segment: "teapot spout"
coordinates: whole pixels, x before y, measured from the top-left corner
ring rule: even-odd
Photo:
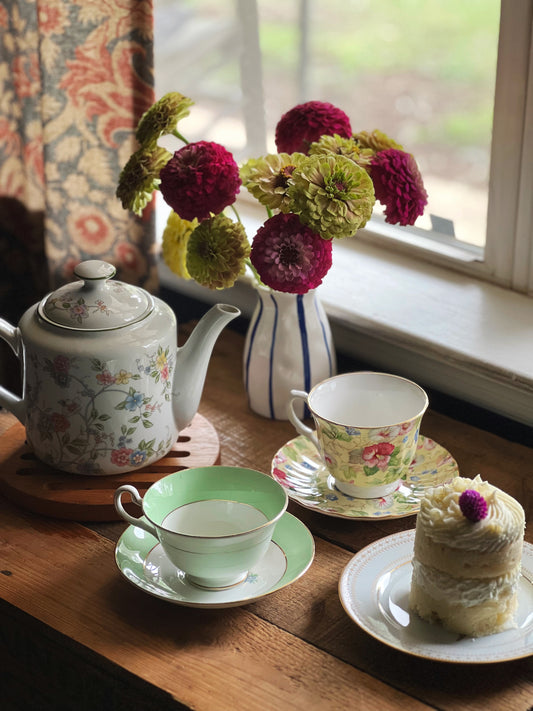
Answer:
[[[175,423],[179,432],[189,425],[197,411],[203,390],[208,364],[215,343],[223,328],[241,313],[239,309],[231,305],[225,304],[217,304],[206,313],[195,327],[184,346],[178,349],[176,360],[176,366],[173,385],[173,410]]]

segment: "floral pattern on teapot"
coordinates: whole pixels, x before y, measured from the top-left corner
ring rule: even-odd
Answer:
[[[83,323],[83,320],[89,317],[91,311],[96,311],[106,314],[110,313],[108,307],[101,298],[97,299],[94,303],[88,303],[83,296],[76,294],[66,294],[60,299],[51,299],[49,303],[49,307],[51,311],[57,309],[69,313],[70,318],[76,323],[80,325]]]
[[[101,473],[103,463],[119,472],[121,468],[137,468],[162,457],[172,445],[171,435],[158,439],[147,434],[153,426],[152,417],[171,407],[171,387],[174,364],[168,348],[159,347],[156,352],[142,359],[136,358],[132,367],[131,363],[103,362],[95,358],[86,359],[75,356],[57,355],[53,359],[32,354],[30,358],[32,369],[35,375],[28,387],[29,411],[42,445],[46,445],[47,463],[60,469],[88,475]],[[55,390],[55,406],[43,408],[40,404],[40,395],[45,388]],[[124,411],[126,418],[118,431],[110,429],[113,419],[109,408]],[[69,394],[61,398],[61,391]]]

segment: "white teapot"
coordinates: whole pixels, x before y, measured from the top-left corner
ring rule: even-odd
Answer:
[[[79,281],[61,287],[27,310],[17,328],[0,318],[0,335],[11,347],[21,361],[23,369],[23,394],[21,398],[0,385],[0,404],[13,413],[26,428],[27,439],[36,456],[56,469],[82,475],[112,475],[143,467],[163,457],[171,448],[180,432],[190,423],[198,408],[208,364],[215,341],[225,325],[240,314],[239,308],[218,303],[204,315],[183,347],[177,348],[177,321],[169,306],[143,289],[111,279],[116,273],[114,266],[102,261],[92,260],[80,263],[74,271]]]

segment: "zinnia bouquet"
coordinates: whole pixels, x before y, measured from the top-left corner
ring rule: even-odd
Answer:
[[[141,117],[135,135],[141,147],[131,156],[120,176],[117,193],[123,207],[140,215],[152,198],[154,190],[159,190],[171,210],[163,237],[163,258],[172,270],[180,276],[216,290],[231,287],[248,266],[259,283],[278,291],[301,294],[318,286],[332,265],[332,241],[355,235],[370,219],[376,199],[383,203],[386,222],[410,226],[423,212],[428,198],[415,159],[398,144],[379,130],[353,133],[348,116],[340,109],[326,102],[312,101],[296,106],[282,116],[276,127],[275,138],[277,153],[250,159],[239,167],[230,152],[215,142],[199,141],[190,144],[177,128],[180,120],[187,116],[193,101],[177,92],[171,92],[160,99]],[[267,218],[250,243],[234,203],[242,185],[266,208]],[[158,145],[158,140],[165,135],[176,136],[184,145],[173,154]],[[227,208],[232,208],[234,220],[227,215]]]

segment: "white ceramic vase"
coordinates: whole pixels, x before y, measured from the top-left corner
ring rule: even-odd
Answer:
[[[302,295],[278,292],[262,287],[257,287],[258,301],[248,328],[245,344],[243,362],[243,375],[250,408],[258,414],[271,419],[288,420],[287,408],[290,396],[290,390],[295,388],[308,391],[316,384],[322,380],[336,374],[336,359],[329,321],[315,290]],[[299,417],[307,417],[302,403]]]

